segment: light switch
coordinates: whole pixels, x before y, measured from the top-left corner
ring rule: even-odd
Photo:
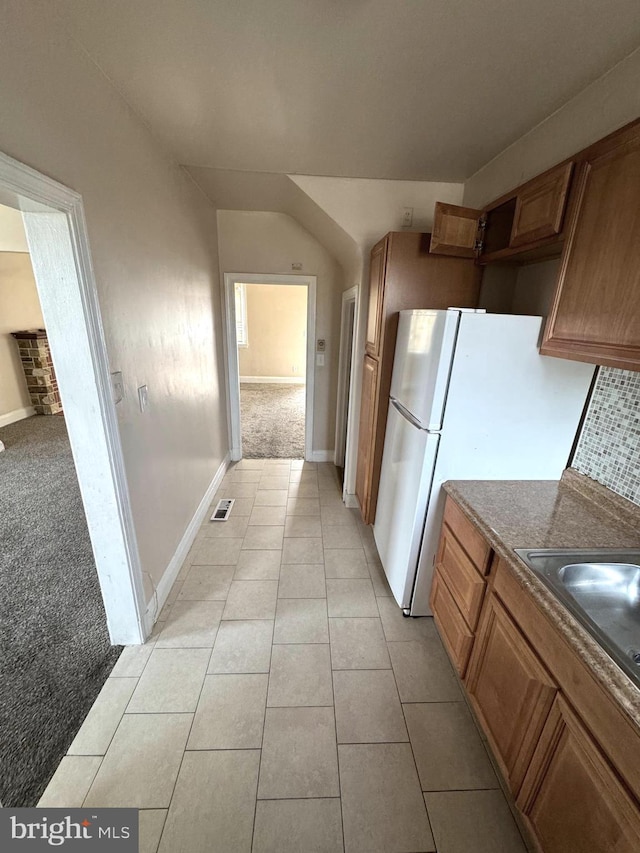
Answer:
[[[148,403],[148,388],[146,384],[139,387],[138,390],[139,403],[141,412],[144,412],[147,407]]]
[[[316,365],[319,366],[324,366],[325,362],[325,357],[323,353],[320,353],[316,354]]]

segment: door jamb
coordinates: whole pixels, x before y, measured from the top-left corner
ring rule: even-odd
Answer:
[[[305,388],[305,459],[313,462],[313,426],[315,359],[316,289],[317,276],[232,273],[224,273],[224,310],[225,318],[224,329],[226,357],[231,461],[239,461],[242,457],[239,375],[235,315],[235,284],[258,284],[301,285],[307,287],[307,340]]]
[[[342,293],[341,323],[339,353],[338,379],[334,465],[345,468],[345,479],[346,481],[347,447],[349,437],[348,428],[350,420],[349,410],[352,394],[351,382],[355,357],[356,327],[356,314],[358,287],[355,286]],[[349,338],[350,312],[353,308],[353,321],[351,333]],[[347,432],[343,448],[342,439],[346,428]],[[349,359],[347,350],[351,350]]]

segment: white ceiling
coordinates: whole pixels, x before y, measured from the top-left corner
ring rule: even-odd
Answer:
[[[181,164],[221,169],[359,177],[451,181],[464,179],[640,45],[640,2],[634,0],[375,0],[52,0],[69,30]]]

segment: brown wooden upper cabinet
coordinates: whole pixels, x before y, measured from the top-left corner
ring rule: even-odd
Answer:
[[[546,327],[541,353],[627,369],[640,370],[640,120],[587,149],[580,160],[565,229],[566,238],[553,308]]]
[[[483,264],[527,253],[527,260],[540,259],[560,254],[560,243],[563,227],[564,215],[573,167],[571,160],[538,176],[511,193],[498,199],[482,210],[436,202],[431,253],[476,259]]]

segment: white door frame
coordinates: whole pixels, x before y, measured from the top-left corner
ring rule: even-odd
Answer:
[[[0,152],[0,203],[21,210],[42,310],[57,378],[105,609],[111,642],[115,644],[142,644],[151,626],[146,611],[142,574],[128,490],[116,413],[111,392],[110,370],[91,259],[81,195],[5,155]]]
[[[224,273],[224,281],[225,347],[226,355],[231,461],[239,461],[242,457],[239,373],[236,332],[235,309],[235,284],[243,284],[301,285],[307,287],[307,335],[305,409],[305,459],[311,462],[313,458],[313,419],[314,397],[315,361],[316,283],[316,276],[233,273]]]
[[[335,446],[334,464],[339,467],[345,467],[347,458],[347,442],[348,436],[343,440],[346,427],[348,434],[349,414],[349,406],[351,398],[351,383],[352,367],[355,359],[356,329],[356,310],[358,287],[355,286],[342,293],[341,324],[340,337],[337,394]]]

